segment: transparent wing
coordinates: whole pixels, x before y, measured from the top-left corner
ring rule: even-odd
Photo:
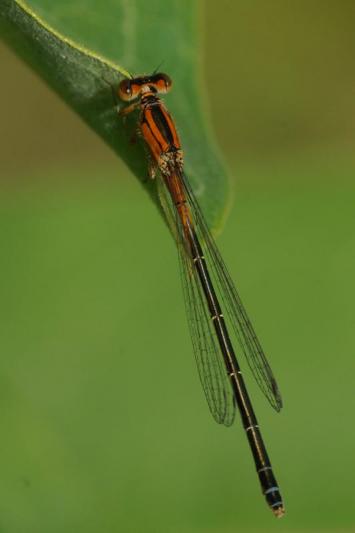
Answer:
[[[257,383],[273,408],[278,412],[282,406],[282,399],[274,376],[258,339],[237,291],[211,234],[197,201],[187,180],[186,176],[182,175],[181,177],[192,214],[196,232],[201,245],[202,245],[212,280],[215,285],[215,289],[223,304],[228,318],[227,323],[232,327],[237,340]]]
[[[211,413],[217,422],[229,426],[233,423],[235,412],[235,403],[232,389],[224,365],[213,326],[194,266],[185,246],[184,235],[179,217],[161,176],[157,176],[157,182],[158,192],[165,215],[178,247],[181,276],[186,309],[192,342],[200,379]]]

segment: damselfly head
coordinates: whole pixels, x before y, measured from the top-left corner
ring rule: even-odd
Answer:
[[[128,78],[121,81],[118,88],[118,96],[124,101],[130,101],[139,97],[144,93],[146,94],[150,92],[162,94],[166,93],[171,89],[172,81],[170,77],[163,73],[157,73],[152,75],[128,79]]]

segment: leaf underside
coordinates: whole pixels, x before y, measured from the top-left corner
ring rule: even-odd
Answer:
[[[117,108],[121,103],[113,99],[113,88],[131,72],[136,75],[152,72],[163,61],[161,69],[167,72],[174,80],[173,90],[166,98],[166,102],[176,121],[182,140],[185,156],[187,174],[211,226],[215,228],[221,225],[221,220],[225,212],[229,187],[227,179],[201,105],[203,90],[200,85],[200,67],[199,2],[192,0],[167,0],[163,3],[153,0],[148,3],[142,0],[131,1],[115,0],[105,3],[105,10],[99,0],[86,0],[84,5],[78,0],[62,0],[54,3],[50,0],[33,0],[27,3],[13,0],[0,0],[0,36],[107,142],[145,186],[154,200],[158,204],[154,183],[147,179],[147,162],[141,143],[131,143],[137,116],[131,116],[125,123],[117,117]]]

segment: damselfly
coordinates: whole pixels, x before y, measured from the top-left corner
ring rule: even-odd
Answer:
[[[125,79],[120,82],[118,90],[119,97],[130,104],[120,110],[119,115],[124,116],[135,110],[139,111],[138,126],[149,152],[149,162],[150,176],[156,179],[159,197],[168,223],[176,240],[179,254],[187,313],[194,350],[202,385],[212,414],[217,422],[230,426],[233,422],[237,405],[252,453],[263,493],[269,506],[278,518],[284,514],[283,502],[240,369],[231,340],[231,332],[236,339],[240,350],[244,355],[258,384],[272,406],[278,411],[282,408],[281,397],[273,374],[242,303],[206,223],[183,169],[183,155],[178,134],[171,116],[159,97],[170,90],[173,81],[166,74],[155,73],[151,75]]]

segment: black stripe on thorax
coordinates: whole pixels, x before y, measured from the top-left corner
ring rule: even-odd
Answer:
[[[175,150],[174,139],[173,133],[165,116],[166,112],[162,107],[161,100],[154,95],[149,95],[142,99],[143,109],[150,109],[151,115],[156,127],[160,133],[172,150]],[[148,121],[144,120],[146,123]]]

